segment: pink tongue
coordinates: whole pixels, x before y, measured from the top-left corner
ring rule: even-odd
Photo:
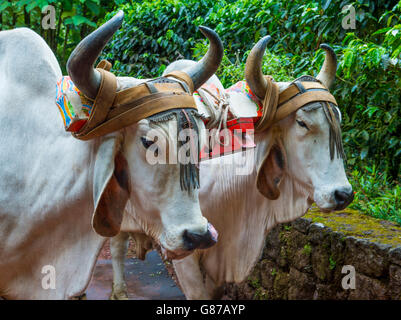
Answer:
[[[217,242],[218,237],[218,233],[217,231],[211,223],[208,223],[208,231],[211,233],[213,240]]]

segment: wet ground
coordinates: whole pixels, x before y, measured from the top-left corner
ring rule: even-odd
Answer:
[[[183,300],[185,297],[169,274],[164,264],[156,251],[152,251],[147,254],[145,261],[134,258],[132,253],[129,249],[128,257],[125,261],[125,274],[128,290],[128,296],[130,300],[164,299],[169,300]],[[108,300],[111,293],[112,283],[112,266],[107,242],[99,258],[91,281],[86,292],[86,298],[89,300]]]

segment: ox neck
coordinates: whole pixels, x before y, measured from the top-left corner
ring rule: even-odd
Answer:
[[[280,185],[281,196],[276,200],[270,200],[262,196],[256,188],[256,173],[269,144],[270,137],[266,138],[266,133],[255,134],[255,156],[251,173],[247,175],[235,175],[232,165],[215,166],[211,165],[216,159],[205,162],[207,168],[201,167],[201,192],[200,192],[202,211],[219,232],[219,240],[217,245],[202,254],[202,262],[208,270],[213,270],[210,275],[217,284],[221,284],[225,282],[241,282],[247,277],[258,260],[263,249],[267,232],[277,224],[293,220],[305,214],[309,206],[308,197],[301,187],[287,174],[283,179]],[[240,153],[227,156],[225,157],[241,157]],[[219,261],[216,265],[216,258]]]

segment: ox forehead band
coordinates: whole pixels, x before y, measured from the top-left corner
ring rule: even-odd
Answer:
[[[262,131],[268,129],[272,124],[281,120],[306,105],[313,102],[319,102],[323,108],[325,116],[329,124],[330,130],[329,147],[331,160],[333,160],[335,154],[339,157],[345,159],[345,155],[342,143],[339,116],[334,106],[338,106],[334,97],[322,83],[313,77],[309,76],[303,76],[293,81],[285,90],[280,93],[278,86],[270,75],[265,77],[268,84],[266,94],[263,101],[263,109],[262,116],[256,127],[256,131]]]
[[[330,157],[332,161],[336,153],[337,157],[346,160],[346,156],[343,148],[341,132],[340,121],[340,116],[338,111],[336,108],[337,105],[330,101],[317,101],[322,108],[324,112],[326,119],[329,124],[329,143]],[[316,82],[321,83],[318,80],[310,76],[303,76],[293,81],[293,82],[299,89],[301,94],[307,91],[302,84],[302,80],[309,82]],[[322,88],[310,88],[309,91],[329,91],[324,87]]]
[[[110,72],[111,64],[104,60],[95,69],[100,73],[102,80],[97,95],[93,103],[92,110],[86,123],[79,131],[71,133],[76,138],[82,140],[89,140],[121,129],[158,113],[174,109],[191,109],[198,110],[192,94],[193,84],[191,79],[186,73],[178,71],[172,72],[166,76],[147,81],[136,86],[123,90],[117,92],[117,79],[115,75]]]

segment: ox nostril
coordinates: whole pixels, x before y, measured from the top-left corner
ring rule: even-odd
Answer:
[[[352,201],[354,197],[354,195],[352,191],[344,190],[335,190],[334,195],[335,200],[337,204],[336,209],[336,210],[340,210],[346,208]]]
[[[217,241],[217,240],[208,229],[207,232],[203,234],[194,233],[187,230],[185,230],[183,236],[184,240],[184,244],[187,250],[201,249],[205,249],[210,247],[214,245]]]

